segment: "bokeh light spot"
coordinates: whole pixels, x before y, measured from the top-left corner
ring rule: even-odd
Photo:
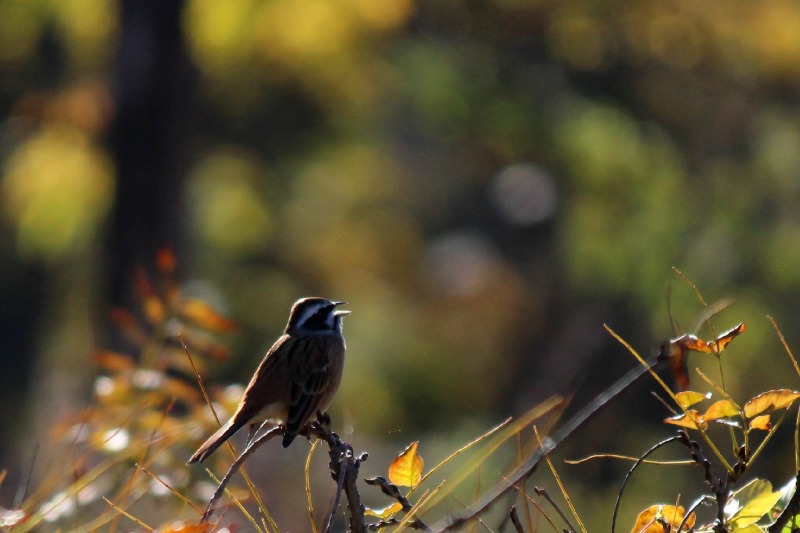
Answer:
[[[531,164],[515,164],[504,169],[495,177],[492,191],[495,204],[503,216],[510,222],[516,225],[529,226],[549,219],[555,212],[558,201],[558,196],[554,180],[548,172],[539,166]]]

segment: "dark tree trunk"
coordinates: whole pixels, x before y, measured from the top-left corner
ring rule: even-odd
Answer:
[[[187,164],[186,150],[191,117],[195,74],[184,42],[181,24],[183,1],[151,2],[132,0],[122,0],[120,4],[121,35],[117,58],[114,94],[116,117],[110,133],[110,147],[116,162],[118,186],[108,239],[110,298],[112,304],[129,306],[130,302],[132,268],[152,262],[156,250],[166,244],[180,249],[182,238],[182,193]]]

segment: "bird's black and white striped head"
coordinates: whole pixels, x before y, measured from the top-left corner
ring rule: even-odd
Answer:
[[[333,301],[318,297],[307,297],[299,300],[293,305],[285,332],[291,333],[342,334],[342,318],[351,312],[344,310],[336,310],[336,307],[347,302]]]

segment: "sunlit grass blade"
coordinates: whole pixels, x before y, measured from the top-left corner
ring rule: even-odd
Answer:
[[[315,451],[320,444],[321,440],[316,440],[312,445],[309,451],[306,461],[304,475],[305,473],[305,485],[307,500],[309,516],[310,521],[313,533],[318,533],[314,516],[313,505],[310,483],[310,467],[312,458]]]
[[[493,428],[489,433],[493,433],[493,437],[486,445],[480,456],[471,461],[459,470],[448,484],[448,490],[439,492],[435,497],[429,498],[426,504],[434,505],[450,493],[480,468],[486,460],[490,457],[503,445],[522,431],[529,428],[535,420],[549,413],[564,403],[563,397],[554,396],[534,407],[511,423],[505,422],[501,424],[499,429]]]
[[[457,456],[471,448],[499,431],[507,425],[513,419],[509,418],[493,428],[455,451],[423,475],[418,484],[409,491],[408,496],[410,497],[419,486],[430,476]]]
[[[103,500],[111,507],[120,514],[126,517],[138,525],[138,526],[143,528],[151,532],[155,529],[146,524],[142,521],[116,505],[109,500],[103,496]]]
[[[587,533],[587,530],[582,521],[567,491],[550,458],[549,454],[544,454],[544,457],[565,500],[572,514],[575,518],[578,524],[578,526],[583,533]],[[543,450],[545,449],[544,443],[543,443],[537,427],[534,425],[534,431],[536,438]]]

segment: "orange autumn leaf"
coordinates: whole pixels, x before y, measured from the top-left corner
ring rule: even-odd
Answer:
[[[768,411],[776,410],[788,407],[800,396],[800,392],[794,391],[787,389],[781,389],[779,390],[767,391],[756,396],[746,403],[744,407],[744,413],[747,418],[752,418]]]
[[[740,324],[718,336],[715,340],[705,341],[692,334],[686,334],[663,343],[661,347],[661,359],[667,359],[675,377],[679,390],[684,390],[689,386],[688,363],[687,351],[694,351],[711,354],[720,354],[732,340],[746,329],[744,323]]]
[[[174,378],[166,378],[161,388],[161,391],[177,399],[193,402],[197,401],[199,397],[199,391],[196,385],[188,383],[182,379]]]
[[[687,334],[672,341],[679,344],[682,348],[704,353],[721,353],[729,343],[746,329],[744,323],[741,323],[718,336],[715,340],[709,341],[704,341],[691,334]]]
[[[700,413],[695,410],[689,410],[687,413],[664,419],[664,423],[692,429],[707,429],[707,424]]]
[[[142,305],[145,316],[151,324],[158,324],[164,322],[166,319],[166,310],[162,301],[157,296],[153,295],[145,298]]]
[[[666,505],[653,505],[640,513],[632,530],[631,533],[665,533],[664,523],[668,524],[672,531],[676,530],[684,518],[685,510],[682,506]],[[695,513],[690,513],[684,524],[685,530],[689,530],[695,525],[696,517]]]
[[[155,533],[205,533],[211,531],[213,524],[205,523],[198,524],[182,522],[174,522],[166,526],[157,529]]]
[[[104,351],[94,355],[94,360],[98,367],[104,370],[113,372],[132,371],[136,368],[136,365],[130,356],[114,352]]]
[[[238,324],[216,312],[206,303],[200,300],[194,299],[184,301],[180,308],[180,313],[182,317],[208,330],[218,332],[232,332],[238,330]]]
[[[417,485],[421,478],[424,465],[424,461],[417,453],[418,441],[414,441],[398,456],[392,462],[389,468],[388,475],[391,482],[396,485],[402,486],[413,487]]]
[[[714,353],[721,353],[731,341],[740,334],[746,330],[745,323],[741,323],[718,336],[715,341],[711,341],[707,343],[708,348]]]
[[[704,421],[710,421],[722,418],[730,417],[739,415],[739,408],[734,403],[729,400],[720,400],[711,405],[703,416]]]
[[[764,430],[769,431],[772,427],[770,419],[770,415],[761,415],[756,417],[751,420],[749,425],[750,429],[755,429]]]
[[[746,330],[744,323],[740,323],[740,324],[721,334],[714,341],[700,341],[704,346],[698,346],[689,349],[706,353],[721,353],[732,340]]]
[[[168,247],[163,247],[156,251],[156,264],[159,271],[163,274],[169,274],[173,273],[177,265],[177,259],[173,249]]]

